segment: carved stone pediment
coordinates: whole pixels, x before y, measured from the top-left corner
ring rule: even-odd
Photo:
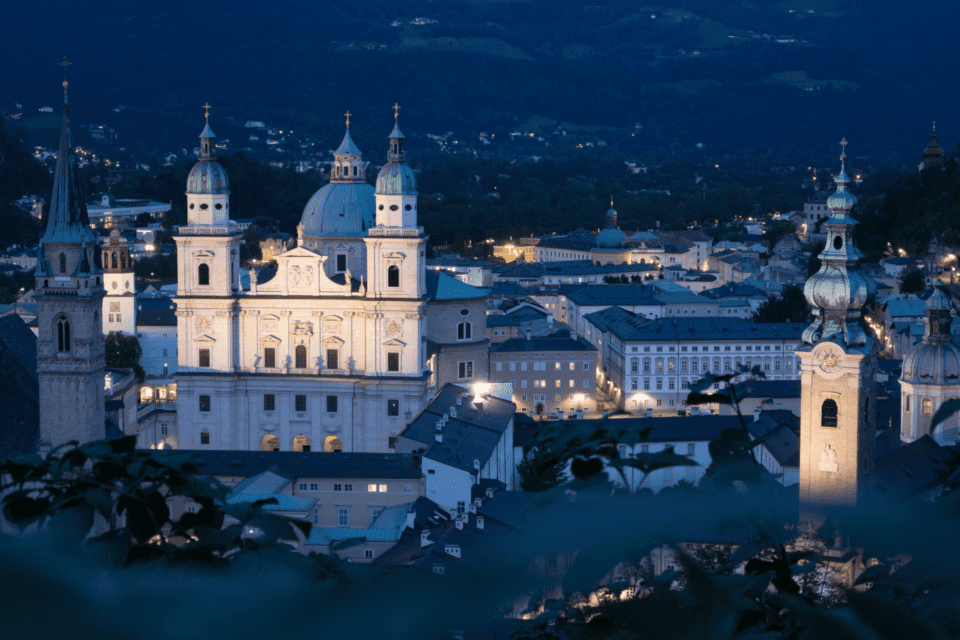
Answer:
[[[279,344],[283,341],[276,336],[272,335],[265,335],[258,340],[258,343],[263,344]]]
[[[298,336],[309,336],[313,335],[313,323],[306,321],[295,321],[291,333]]]

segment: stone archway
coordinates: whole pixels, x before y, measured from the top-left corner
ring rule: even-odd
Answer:
[[[342,442],[338,437],[334,436],[329,436],[324,439],[323,446],[323,452],[338,452],[342,451]]]
[[[298,435],[293,438],[292,449],[293,451],[304,452],[309,452],[311,449],[311,441],[307,436],[303,435]]]
[[[280,451],[280,443],[279,439],[276,435],[268,434],[261,439],[260,451]]]

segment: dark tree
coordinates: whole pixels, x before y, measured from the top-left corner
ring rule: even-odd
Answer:
[[[559,458],[542,454],[534,450],[516,467],[521,479],[521,487],[524,491],[535,492],[545,491],[566,482],[568,478],[565,469],[565,463]]]
[[[760,306],[752,318],[753,322],[807,322],[810,312],[810,308],[800,287],[795,285],[786,286],[780,298],[772,298]]]
[[[900,292],[906,294],[921,294],[926,288],[924,277],[922,273],[919,269],[914,268],[904,274],[900,281]]]
[[[138,362],[142,355],[142,350],[136,336],[124,334],[120,332],[110,332],[107,336],[105,342],[105,362],[107,367],[133,370],[139,382],[144,382],[145,372]]]

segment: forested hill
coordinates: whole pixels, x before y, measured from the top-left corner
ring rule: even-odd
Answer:
[[[615,0],[589,5],[569,0],[487,1],[483,0],[324,2],[232,0],[149,3],[103,0],[93,3],[41,0],[7,4],[0,26],[0,57],[17,63],[0,67],[0,111],[12,113],[23,103],[26,123],[37,138],[55,138],[55,127],[36,119],[37,107],[58,102],[60,56],[70,56],[75,121],[105,122],[117,128],[126,146],[172,150],[195,147],[201,104],[209,100],[219,121],[256,119],[308,132],[335,146],[342,134],[342,112],[351,110],[358,144],[378,156],[391,123],[389,106],[398,100],[407,133],[508,131],[562,122],[596,128],[623,152],[640,157],[651,150],[684,151],[701,144],[721,154],[761,146],[780,151],[812,146],[831,150],[842,135],[854,142],[853,154],[901,157],[922,146],[931,121],[938,118],[942,140],[949,149],[960,135],[960,124],[949,120],[949,106],[960,102],[955,60],[960,46],[951,29],[960,13],[956,4],[922,0],[907,5],[891,0],[683,0],[643,7],[630,0]],[[412,24],[416,17],[436,22]]]

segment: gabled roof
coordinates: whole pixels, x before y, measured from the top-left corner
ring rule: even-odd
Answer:
[[[0,459],[15,455],[36,452],[39,438],[39,391],[37,367],[37,338],[22,320],[15,314],[0,315],[0,414],[4,417],[3,426],[0,430]]]
[[[678,317],[648,320],[626,310],[613,307],[585,315],[585,319],[603,332],[608,332],[624,341],[679,341],[768,340],[799,340],[805,327],[802,323],[752,323],[742,318],[730,317]]]
[[[425,274],[427,295],[430,300],[438,301],[455,300],[463,300],[484,298],[489,296],[488,292],[465,283],[443,272],[427,270]]]
[[[516,404],[489,395],[477,397],[470,394],[457,385],[446,384],[431,401],[400,434],[400,438],[414,442],[410,446],[423,450],[423,456],[444,464],[473,473],[475,460],[479,460],[481,465],[485,465],[510,424],[516,409]],[[440,432],[436,429],[437,422],[444,415],[450,416]],[[437,442],[435,436],[441,432],[444,441]],[[451,408],[455,409],[456,417],[449,415]]]
[[[588,351],[596,351],[595,347],[582,338],[574,340],[567,336],[562,337],[532,337],[528,340],[524,338],[512,338],[499,343],[491,344],[489,349],[490,353],[503,352],[554,351],[559,352]]]

